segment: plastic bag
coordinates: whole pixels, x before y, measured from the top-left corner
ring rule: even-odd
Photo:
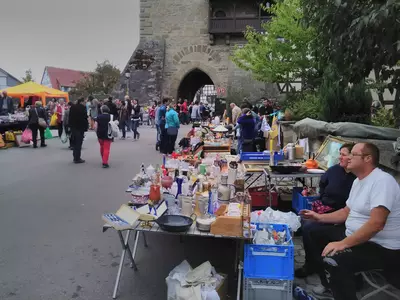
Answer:
[[[15,136],[13,132],[11,131],[6,131],[5,134],[5,140],[8,142],[15,142]]]
[[[301,226],[301,218],[292,212],[287,212],[275,211],[269,207],[264,211],[255,211],[251,213],[251,223],[263,223],[282,224],[286,224],[290,227],[292,231],[296,232]]]
[[[26,144],[29,144],[32,140],[32,133],[31,129],[27,128],[26,128],[22,134],[21,139],[22,142]]]
[[[49,128],[46,128],[45,133],[44,135],[45,139],[52,139],[53,137],[51,132]]]
[[[57,124],[58,117],[57,119],[57,115],[55,112],[51,117],[50,126],[57,126],[58,122]]]
[[[68,137],[65,130],[63,130],[63,132],[61,136],[61,141],[63,144],[67,143],[68,139]]]

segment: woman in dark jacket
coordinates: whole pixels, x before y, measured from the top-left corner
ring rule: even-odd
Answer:
[[[132,122],[133,139],[135,142],[136,138],[138,141],[140,137],[140,134],[137,129],[139,125],[141,113],[141,109],[139,105],[137,99],[133,100],[132,115],[131,114]]]
[[[34,107],[33,107],[29,110],[28,125],[32,132],[32,136],[33,148],[37,148],[37,141],[38,129],[40,133],[41,145],[41,147],[46,147],[44,134],[45,130],[46,127],[40,126],[39,123],[39,118],[40,118],[44,119],[48,126],[48,122],[46,117],[46,113],[43,107],[42,106],[42,102],[38,101],[37,100]]]
[[[249,108],[244,108],[242,111],[242,115],[238,118],[237,123],[240,128],[240,136],[238,140],[238,153],[242,152],[249,152],[253,151],[253,146],[255,135],[255,121]]]
[[[121,139],[124,140],[126,137],[126,129],[128,125],[129,114],[128,111],[128,107],[125,101],[121,101],[121,105],[119,111],[119,126],[122,131],[122,135]]]
[[[100,114],[98,115],[96,120],[97,122],[97,131],[96,131],[98,139],[100,146],[100,153],[102,158],[102,162],[103,168],[109,168],[108,160],[109,160],[110,149],[112,141],[108,134],[109,124],[111,118],[110,114],[110,110],[107,105],[103,105],[100,110]]]

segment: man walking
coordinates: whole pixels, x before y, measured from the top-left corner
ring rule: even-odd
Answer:
[[[78,99],[76,104],[71,106],[69,116],[69,126],[71,129],[71,138],[74,142],[73,147],[73,162],[78,164],[86,162],[81,158],[81,153],[82,145],[84,137],[84,133],[88,130],[88,116],[86,110],[85,103],[85,99],[82,97]]]
[[[0,94],[0,115],[14,114],[14,107],[13,103],[12,98],[8,97],[7,91],[3,91],[2,93],[2,97]]]
[[[165,126],[166,124],[166,119],[167,105],[169,104],[170,100],[169,98],[165,98],[163,99],[163,103],[161,106],[158,111],[158,117],[160,129],[160,147],[159,149],[161,153],[166,154],[167,154],[167,140],[168,138]]]
[[[157,132],[156,143],[156,151],[159,151],[160,145],[160,124],[159,115],[159,111],[161,104],[161,102],[160,101],[156,101],[157,106],[155,108],[155,124]]]

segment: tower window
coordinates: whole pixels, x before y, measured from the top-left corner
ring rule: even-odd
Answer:
[[[219,10],[215,12],[215,17],[219,18],[223,18],[226,17],[226,13],[222,10]]]

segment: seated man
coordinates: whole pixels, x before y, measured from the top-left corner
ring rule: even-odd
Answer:
[[[321,178],[319,186],[320,188],[320,199],[314,202],[312,210],[320,214],[332,212],[344,208],[347,200],[354,180],[355,180],[356,176],[348,170],[349,156],[354,144],[344,144],[340,149],[339,164],[330,167],[327,171]],[[305,220],[302,223],[302,234],[305,253],[305,265],[295,271],[295,276],[299,278],[303,278],[313,274],[316,272],[316,255],[312,251],[312,244],[311,235],[313,231],[324,230],[324,227],[329,226],[335,226],[332,224],[328,224]]]
[[[318,273],[320,275],[322,286],[313,289],[314,294],[323,298],[330,297],[339,300],[357,300],[354,274],[358,272],[379,269],[390,270],[398,270],[400,262],[400,187],[394,178],[377,167],[379,163],[379,150],[375,145],[367,143],[360,143],[355,145],[351,153],[348,168],[358,177],[354,182],[345,208],[328,214],[320,214],[307,210],[300,212],[304,218],[323,223],[338,224],[345,222],[345,226],[331,226],[322,231],[316,231],[311,237],[313,241],[314,253],[321,253]]]

